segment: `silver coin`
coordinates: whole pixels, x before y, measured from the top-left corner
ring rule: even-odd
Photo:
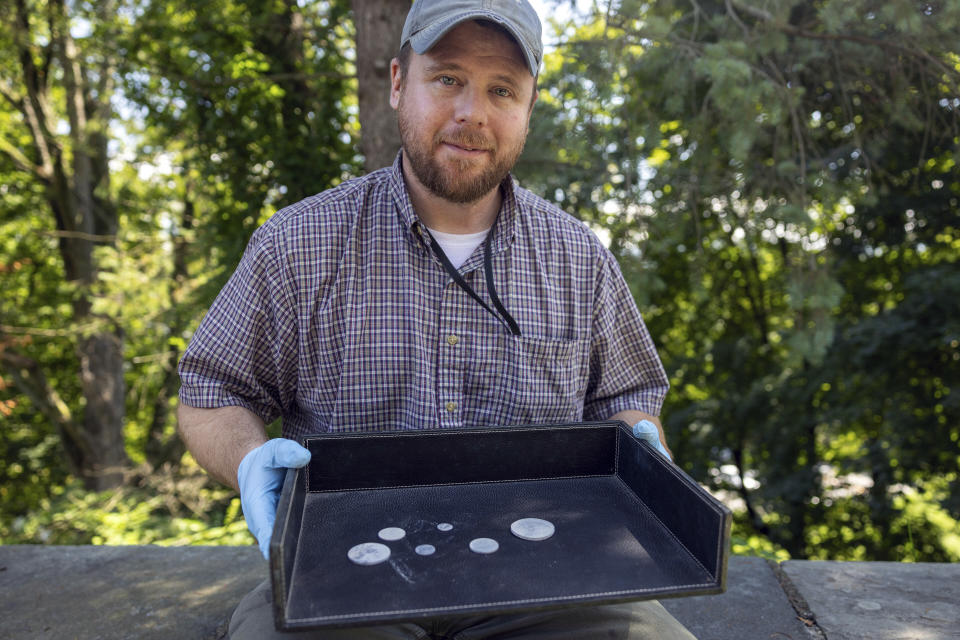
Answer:
[[[374,565],[384,562],[389,558],[391,553],[388,546],[378,543],[371,543],[369,542],[356,545],[349,550],[347,555],[350,560],[356,564],[365,566]]]
[[[387,527],[379,531],[378,536],[381,539],[385,541],[398,541],[405,537],[406,533],[404,529],[397,527]]]
[[[415,552],[419,555],[426,556],[431,555],[435,553],[436,549],[433,545],[427,544],[422,544],[415,547]]]
[[[489,538],[478,538],[473,540],[469,544],[469,548],[476,553],[487,554],[491,554],[495,552],[499,549],[499,545],[497,541]]]
[[[443,522],[444,523],[439,523],[436,528],[441,531],[445,532],[450,531],[453,529],[453,525],[449,523]]]
[[[555,526],[549,521],[537,518],[524,518],[516,521],[511,524],[510,529],[512,534],[521,539],[531,541],[540,541],[548,539],[555,533]]]

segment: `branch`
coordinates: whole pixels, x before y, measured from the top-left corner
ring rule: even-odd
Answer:
[[[48,337],[52,338],[63,337],[69,337],[83,335],[92,328],[96,326],[94,322],[80,325],[75,325],[69,329],[46,329],[30,327],[25,327],[9,325],[0,325],[0,336],[3,333],[19,335],[27,335],[37,337]]]
[[[807,155],[804,134],[805,129],[802,123],[797,106],[790,96],[790,84],[783,75],[775,63],[765,56],[763,61],[777,77],[776,83],[779,91],[784,95],[784,99],[789,106],[792,129],[800,159],[799,178],[801,203],[806,208],[807,196],[806,190],[807,170]]]
[[[739,478],[739,483],[738,492],[743,500],[747,511],[748,517],[755,530],[765,536],[772,541],[776,541],[775,533],[770,526],[765,523],[762,517],[755,508],[752,501],[751,496],[744,483],[743,462],[744,464],[742,442],[739,446],[731,449]]]
[[[54,150],[57,146],[52,136],[48,125],[45,92],[45,82],[41,84],[39,74],[33,62],[33,52],[30,46],[30,23],[27,9],[24,0],[18,0],[16,6],[16,44],[25,86],[27,91],[27,97],[16,105],[27,121],[41,164],[42,176],[52,176]]]
[[[113,243],[117,239],[116,235],[101,235],[78,231],[56,230],[58,231],[41,231],[39,235],[50,236],[60,238],[65,238],[85,240],[93,242],[102,242]]]
[[[87,122],[87,116],[84,99],[83,74],[78,60],[79,56],[75,43],[69,32],[69,25],[65,7],[62,0],[56,0],[50,4],[57,10],[54,19],[55,30],[52,35],[58,43],[58,53],[61,59],[64,75],[64,87],[66,94],[66,104],[72,135],[78,145],[77,149],[82,148],[82,136],[86,134]]]
[[[36,176],[46,181],[50,177],[45,174],[43,167],[36,166],[19,148],[9,143],[6,139],[0,138],[0,151],[9,157],[18,169]]]
[[[692,39],[696,40],[699,31],[700,17],[703,11],[699,4],[696,0],[690,0],[693,7],[693,26],[691,31],[691,35]]]
[[[732,0],[725,0],[725,6],[728,14],[731,18],[741,29],[745,37],[749,37],[750,32],[746,25],[742,22],[734,9]]]
[[[19,111],[22,111],[21,104],[21,100],[14,95],[13,89],[6,80],[0,79],[0,96],[7,100],[8,103]]]
[[[309,81],[316,78],[331,78],[337,80],[357,80],[357,74],[347,74],[329,71],[303,72],[284,72],[259,74],[255,76],[227,78],[219,82],[206,82],[189,72],[185,73],[169,60],[167,64],[156,62],[150,65],[145,65],[145,68],[154,73],[162,75],[176,82],[182,81],[195,90],[211,91],[232,86],[242,87],[252,83],[264,81],[281,82],[289,80],[300,81]]]
[[[112,46],[104,48],[103,60],[98,70],[97,100],[100,104],[97,108],[97,117],[103,120],[110,120],[107,111],[111,108],[110,100],[115,88],[116,78],[116,49]],[[115,1],[101,0],[96,3],[97,17],[101,25],[111,25],[112,20],[115,20],[116,12]],[[114,26],[105,30],[114,45],[117,38],[116,23],[112,23]]]
[[[730,2],[739,9],[752,16],[764,22],[774,22],[775,20],[773,15],[766,11],[752,6],[745,3],[740,0],[728,0],[728,9]]]

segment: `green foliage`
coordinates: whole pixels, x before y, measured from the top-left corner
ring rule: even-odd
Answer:
[[[770,541],[767,537],[756,533],[739,511],[735,517],[731,537],[731,553],[735,555],[760,557],[777,562],[781,562],[791,559],[790,554]]]
[[[793,557],[958,560],[953,531],[960,529],[960,489],[946,482],[960,463],[958,377],[957,217],[960,182],[955,167],[960,150],[960,76],[956,34],[960,24],[957,3],[865,2],[782,2],[622,2],[614,12],[598,11],[587,24],[561,26],[566,44],[547,61],[529,152],[519,170],[524,181],[575,213],[609,239],[661,351],[673,385],[663,414],[671,446],[689,473],[742,502],[737,546],[759,534]]]
[[[70,316],[69,289],[62,284],[63,272],[50,222],[30,215],[44,206],[38,188],[6,163],[0,154],[0,269],[0,287],[4,292],[0,299],[0,350],[15,349],[41,361],[49,371],[76,371],[76,359],[65,320]],[[52,487],[64,482],[67,477],[66,455],[57,428],[17,386],[17,377],[4,366],[0,371],[0,479],[0,520],[4,521],[33,509]],[[58,382],[58,395],[69,413],[80,410],[76,400],[81,394],[77,378],[64,375]]]
[[[673,384],[663,414],[671,446],[685,470],[737,507],[732,551],[764,557],[960,561],[960,269],[960,173],[960,50],[960,4],[886,0],[641,2],[625,0],[558,28],[561,45],[546,58],[530,138],[516,172],[524,185],[554,200],[609,240],[660,350]],[[0,543],[250,543],[233,493],[208,481],[184,453],[175,433],[176,361],[209,302],[237,261],[251,231],[277,208],[333,185],[360,171],[352,27],[346,0],[275,3],[217,0],[202,7],[182,0],[129,0],[107,17],[95,3],[72,3],[76,41],[90,61],[116,57],[114,115],[110,128],[110,182],[98,194],[117,206],[116,234],[97,248],[98,279],[91,288],[94,312],[83,324],[72,320],[79,289],[66,279],[45,183],[30,170],[30,125],[11,99],[0,100],[0,396]],[[83,415],[77,351],[80,337],[106,322],[125,336],[126,449],[135,467],[117,492],[86,493],[72,474],[60,417]],[[0,69],[19,68],[12,8],[0,4]],[[39,68],[51,33],[44,1],[29,1]],[[63,73],[50,76],[52,108],[64,112]]]
[[[18,97],[34,76],[21,69],[17,47],[29,38],[36,66],[50,89],[50,113],[64,114],[64,75],[51,48],[47,3],[38,0],[25,3],[31,34],[20,27],[12,4],[0,6],[0,61],[4,62],[0,80],[0,282],[5,294],[0,300],[0,475],[0,521],[8,524],[48,510],[37,522],[62,511],[78,523],[75,531],[65,526],[59,541],[113,540],[108,507],[141,519],[143,540],[187,539],[163,523],[163,511],[132,478],[116,502],[103,495],[86,499],[75,484],[59,418],[80,420],[85,406],[78,378],[78,342],[93,330],[106,325],[124,336],[126,389],[125,440],[128,455],[144,475],[169,463],[177,475],[183,447],[175,433],[176,361],[212,297],[235,264],[252,229],[278,207],[324,189],[354,173],[360,162],[352,144],[357,125],[350,22],[347,2],[259,3],[225,0],[198,10],[193,4],[173,1],[119,2],[115,13],[92,3],[68,3],[70,27],[87,77],[101,95],[115,86],[123,89],[111,97],[116,110],[110,128],[109,186],[99,196],[116,204],[116,233],[96,247],[97,279],[90,288],[93,314],[80,323],[72,320],[79,287],[67,281],[57,248],[64,236],[56,232],[47,179],[31,168],[31,130]],[[74,123],[63,114],[57,120],[57,135],[69,157]],[[166,515],[192,528],[218,523],[199,513],[192,524],[170,508]],[[117,59],[109,77],[99,76],[92,62]]]
[[[194,242],[203,250],[197,254],[224,268],[200,293],[206,307],[238,261],[249,236],[274,210],[330,187],[359,171],[360,159],[354,148],[356,102],[348,2],[266,3],[243,0],[219,0],[199,6],[182,0],[153,0],[144,4],[130,38],[120,46],[129,53],[122,70],[126,93],[147,125],[144,153],[174,153],[174,172],[182,181],[183,197],[197,204]]]
[[[39,508],[28,514],[5,520],[0,524],[0,544],[92,544],[125,545],[147,544],[170,545],[202,544],[241,545],[254,543],[241,515],[239,499],[227,488],[212,485],[202,470],[194,466],[174,473],[169,466],[158,469],[142,469],[144,475],[134,478],[119,490],[98,493],[86,491],[80,483],[71,481],[55,486],[50,496],[40,502]]]

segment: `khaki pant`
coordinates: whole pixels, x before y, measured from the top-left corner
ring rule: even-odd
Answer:
[[[277,632],[274,626],[270,583],[267,579],[241,600],[230,621],[229,636],[232,640],[299,639],[322,640],[469,640],[491,639],[554,640],[628,639],[663,640],[697,640],[694,636],[675,619],[656,601],[592,607],[575,607],[552,611],[492,616],[471,616],[433,620],[419,624],[407,623],[370,627],[294,632]]]

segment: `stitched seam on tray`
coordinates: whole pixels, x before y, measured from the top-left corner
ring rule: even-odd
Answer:
[[[614,442],[615,446],[613,462],[613,475],[617,477],[619,470],[619,462],[620,458],[619,453],[620,453],[619,448],[620,439],[619,432],[621,431],[620,427],[614,427]]]
[[[534,481],[575,479],[603,477],[612,477],[609,473],[600,474],[569,476],[549,476],[529,478],[521,478],[505,480],[493,480],[447,483],[418,484],[410,485],[392,485],[372,487],[361,487],[346,489],[319,489],[310,490],[311,493],[337,493],[359,491],[366,491],[386,489],[395,489],[448,486],[488,484]]]
[[[423,486],[452,486],[470,484],[482,484],[504,482],[541,480],[546,479],[603,477],[611,475],[610,473],[594,474],[574,476],[552,476],[544,478],[525,478],[505,480],[476,481],[468,482],[407,485],[393,485],[377,487],[368,487],[352,489],[310,489],[310,475],[309,471],[306,475],[305,492],[321,493],[377,489],[398,488],[411,488]],[[462,430],[450,429],[437,432],[419,432],[414,431],[378,432],[374,434],[358,434],[336,435],[315,439],[320,440],[328,439],[332,440],[361,439],[366,437],[389,438],[416,437],[450,436]],[[505,433],[534,432],[549,429],[543,428],[502,427],[486,429],[479,431],[471,431],[469,435],[478,435],[490,433]],[[610,428],[604,425],[572,426],[563,428],[572,431],[580,431]],[[619,438],[615,438],[615,452],[613,462],[613,474],[617,468],[617,455],[619,443]]]
[[[443,429],[436,429],[428,431],[409,430],[325,435],[320,437],[313,437],[307,436],[304,440],[326,440],[363,439],[368,437],[383,438],[424,437],[434,437],[447,436],[469,432],[469,435],[481,435],[489,433],[512,433],[546,431],[550,431],[550,424],[534,428],[519,426],[510,426],[500,427],[459,429],[455,428]],[[600,424],[601,425],[573,426],[561,426],[564,431],[575,431],[594,430],[617,427]]]
[[[404,609],[370,612],[362,612],[310,618],[303,618],[297,619],[302,621],[319,620],[331,620],[354,617],[358,615],[370,616],[381,615],[422,613],[438,611],[473,609],[483,607],[517,604],[564,601],[592,597],[603,597],[655,592],[668,593],[672,591],[701,587],[711,587],[716,585],[711,582],[677,585],[666,590],[656,587],[574,595],[543,598],[533,598],[451,606],[413,609]]]

